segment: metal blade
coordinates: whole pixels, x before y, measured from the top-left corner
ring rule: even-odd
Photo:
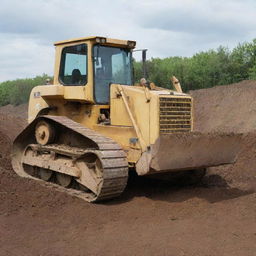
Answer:
[[[143,156],[138,163],[138,167],[145,166],[147,161],[150,169],[146,170],[145,168],[139,168],[141,175],[160,172],[173,171],[186,170],[202,168],[221,165],[225,164],[234,163],[239,152],[242,136],[241,134],[225,134],[215,133],[203,134],[195,132],[184,134],[163,135],[158,138],[155,144],[151,146],[151,150]]]

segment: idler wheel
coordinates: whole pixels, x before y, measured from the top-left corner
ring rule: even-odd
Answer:
[[[55,130],[53,126],[47,122],[45,121],[39,121],[36,126],[35,129],[35,135],[37,143],[41,145],[45,145],[53,142],[55,137]]]

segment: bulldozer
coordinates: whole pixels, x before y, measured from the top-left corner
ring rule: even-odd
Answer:
[[[135,84],[133,80],[133,59],[132,54],[136,45],[136,41],[114,39],[97,36],[55,42],[56,52],[53,83],[34,87],[30,95],[28,111],[28,125],[17,137],[14,141],[12,151],[12,165],[15,172],[20,176],[37,180],[90,202],[95,202],[116,197],[122,193],[126,187],[129,172],[135,172],[139,175],[150,175],[157,176],[163,174],[200,170],[208,167],[231,163],[235,162],[240,144],[240,136],[232,134],[202,134],[198,132],[193,132],[193,100],[191,96],[182,92],[181,88],[175,79],[176,89],[172,90],[157,86],[142,79],[140,83]]]

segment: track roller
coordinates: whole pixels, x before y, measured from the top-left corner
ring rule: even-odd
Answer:
[[[71,185],[72,181],[72,177],[68,175],[60,173],[56,173],[56,177],[57,181],[58,184],[64,187],[69,187]]]
[[[38,172],[40,178],[45,181],[49,181],[52,177],[53,176],[53,172],[50,170],[43,168],[37,168],[39,169]]]

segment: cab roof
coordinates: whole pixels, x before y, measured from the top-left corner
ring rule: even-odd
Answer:
[[[70,39],[68,40],[58,41],[54,43],[55,46],[60,45],[72,43],[75,43],[85,41],[93,41],[97,39],[98,38],[102,39],[106,39],[106,44],[120,45],[124,46],[128,46],[130,42],[134,46],[131,48],[134,48],[136,44],[136,42],[135,41],[127,40],[114,39],[100,36],[88,36],[90,37],[85,37]]]

